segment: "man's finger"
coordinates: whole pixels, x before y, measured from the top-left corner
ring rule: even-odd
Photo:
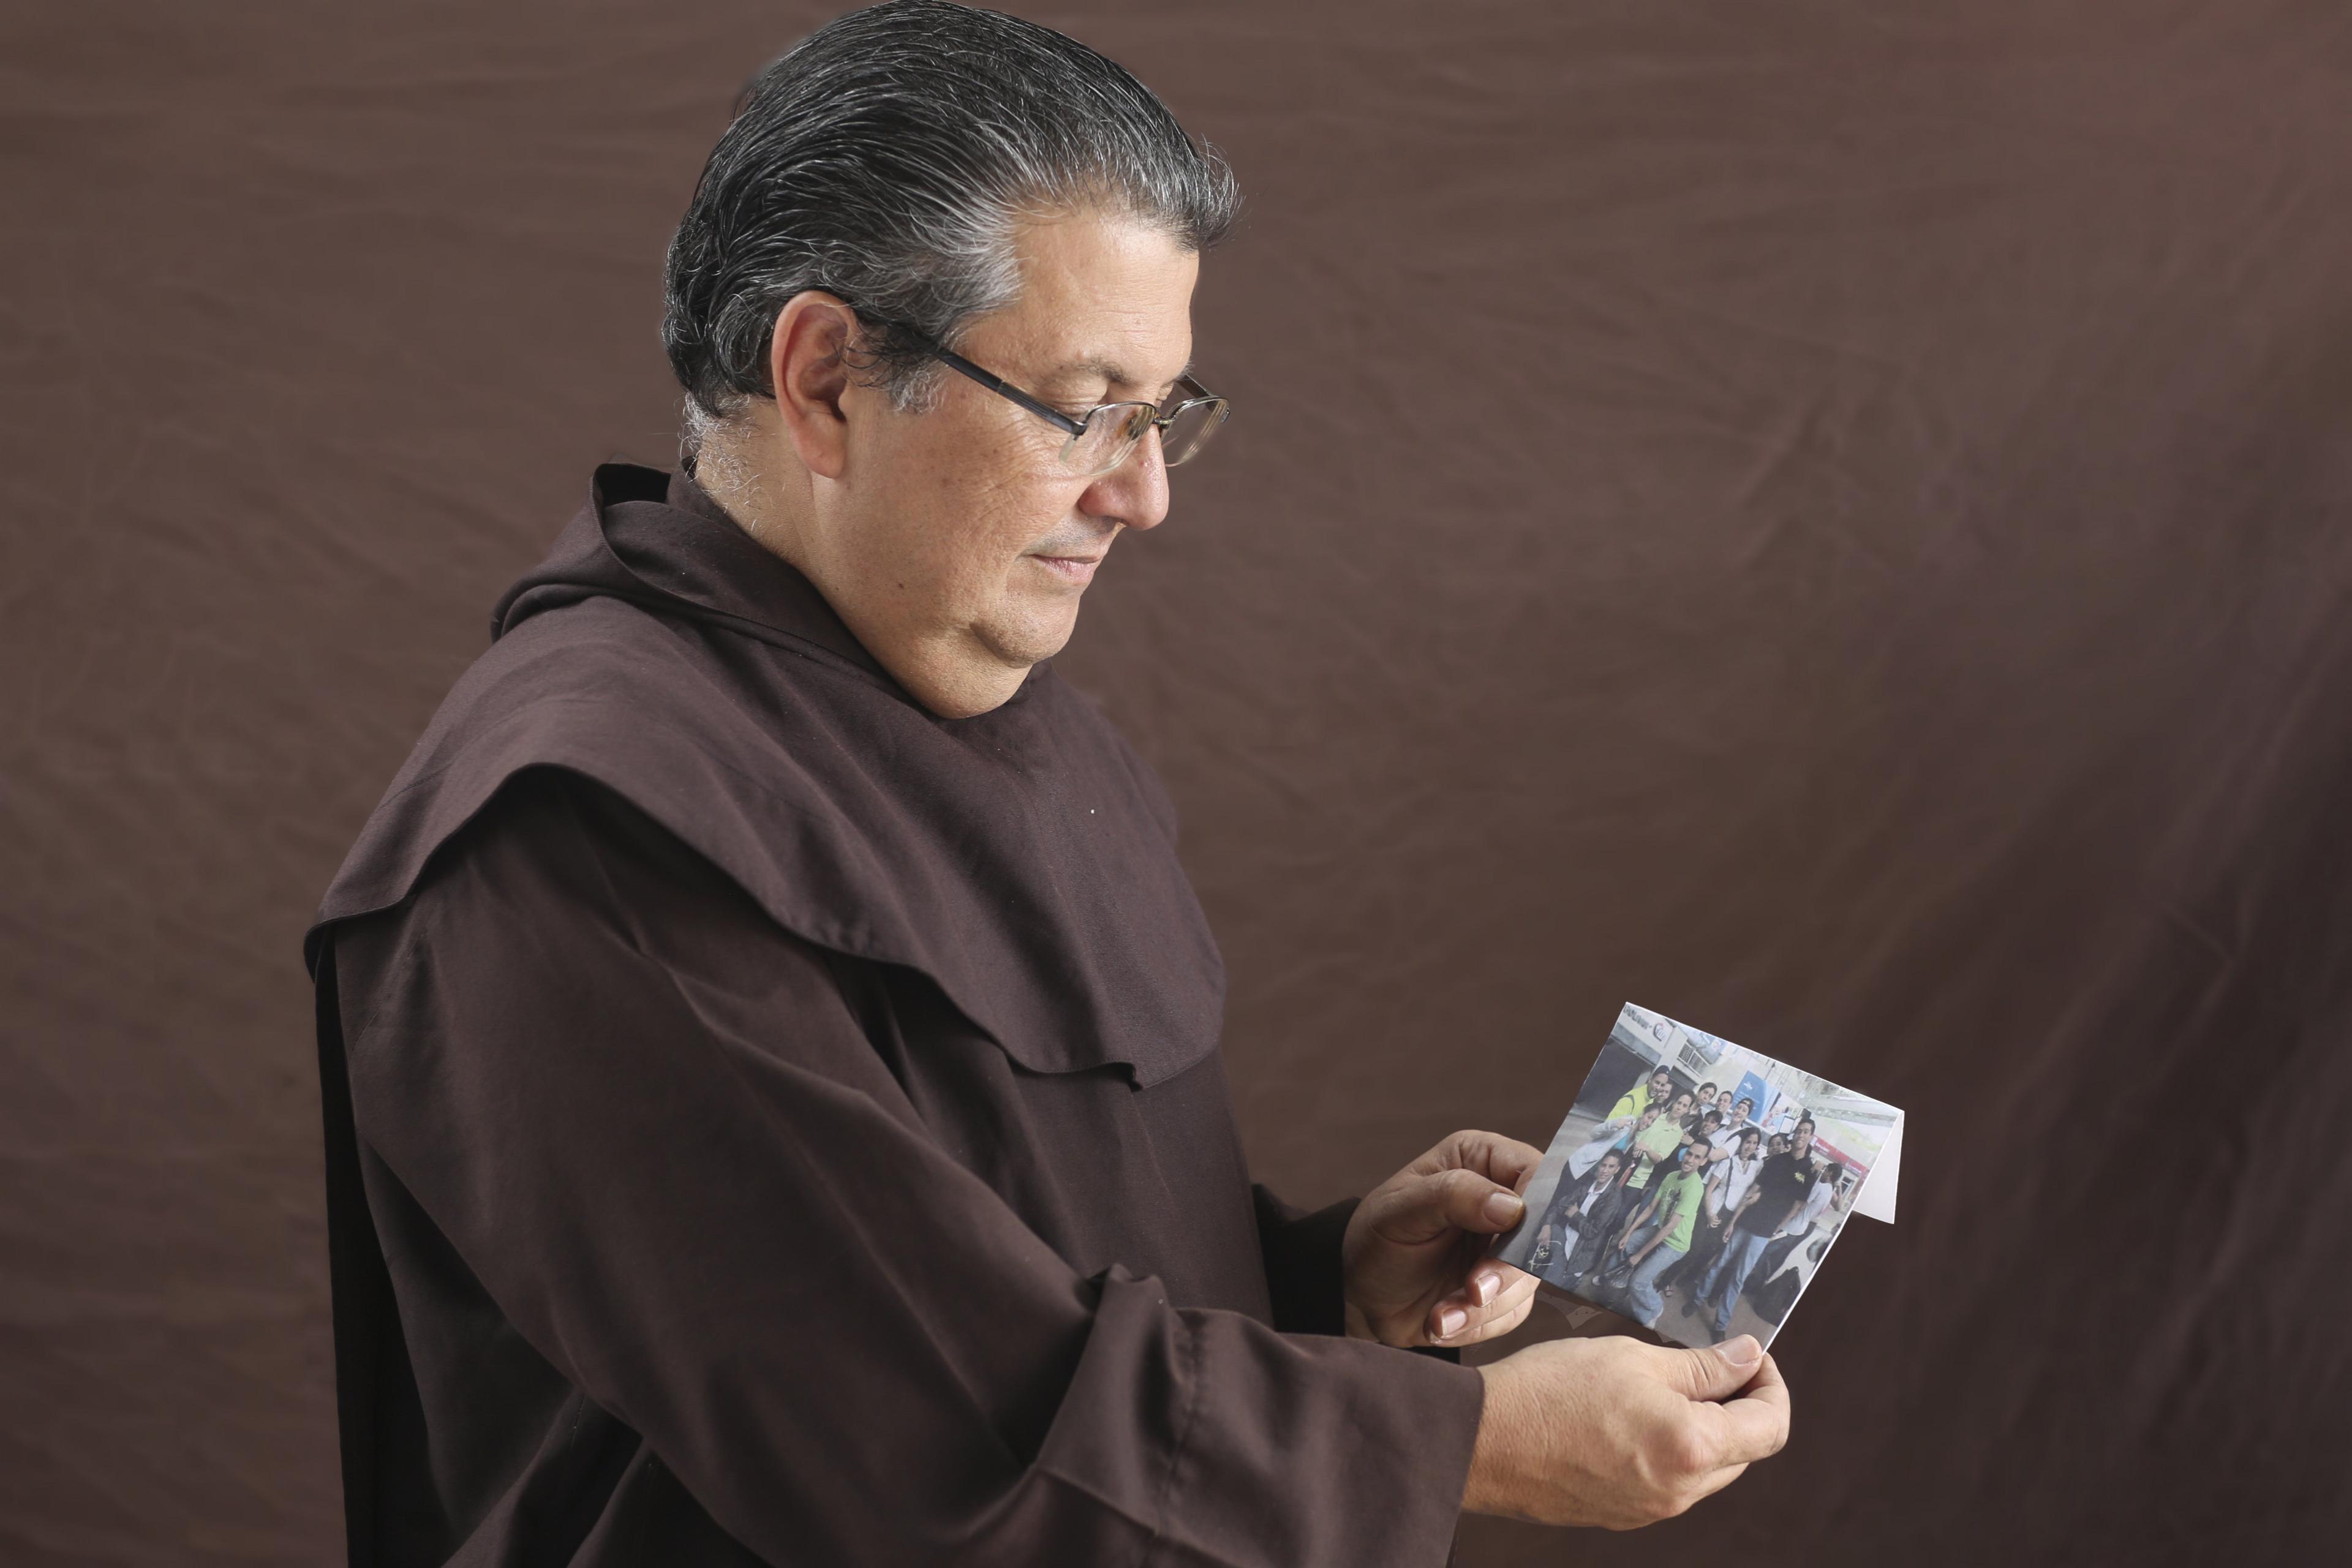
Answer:
[[[1492,1303],[1473,1312],[1466,1327],[1443,1342],[1460,1347],[1499,1337],[1519,1327],[1532,1310],[1536,1293],[1536,1281],[1527,1278],[1523,1286],[1512,1287]]]
[[[1534,1276],[1496,1259],[1488,1258],[1475,1264],[1465,1277],[1464,1291],[1471,1301],[1490,1305],[1507,1291],[1521,1285],[1531,1290],[1535,1282]]]
[[[1719,1345],[1701,1350],[1659,1350],[1662,1377],[1668,1386],[1694,1401],[1724,1400],[1748,1384],[1767,1358],[1754,1336],[1742,1334]]]
[[[1485,1310],[1496,1304],[1517,1280],[1528,1278],[1516,1269],[1486,1263],[1472,1269],[1465,1278],[1461,1285],[1439,1300],[1437,1306],[1456,1306],[1474,1313]]]
[[[1769,1354],[1738,1397],[1696,1408],[1692,1412],[1715,1436],[1720,1464],[1741,1465],[1776,1454],[1785,1444],[1790,1431],[1790,1404],[1787,1385]]]
[[[1497,1316],[1508,1313],[1535,1298],[1539,1281],[1516,1268],[1502,1268],[1493,1279],[1493,1288],[1481,1293],[1477,1288],[1481,1277],[1474,1273],[1468,1284],[1441,1299],[1432,1309],[1427,1331],[1433,1339],[1443,1336],[1439,1325],[1448,1310],[1460,1310],[1466,1321],[1454,1331],[1458,1336]]]
[[[1510,1186],[1467,1169],[1446,1172],[1433,1179],[1437,1206],[1446,1222],[1461,1230],[1480,1234],[1493,1234],[1507,1230],[1518,1222],[1526,1206]]]
[[[1370,1222],[1383,1239],[1412,1247],[1435,1242],[1458,1230],[1489,1235],[1509,1229],[1525,1212],[1525,1205],[1516,1194],[1473,1171],[1452,1169],[1392,1183],[1367,1202],[1373,1210]]]
[[[1446,1142],[1461,1166],[1481,1173],[1500,1184],[1517,1191],[1541,1163],[1543,1151],[1517,1140],[1482,1131],[1461,1131]]]

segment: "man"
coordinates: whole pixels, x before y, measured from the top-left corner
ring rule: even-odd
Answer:
[[[1776,1229],[1761,1254],[1750,1278],[1766,1280],[1776,1274],[1787,1258],[1811,1236],[1819,1220],[1827,1213],[1843,1179],[1844,1168],[1841,1162],[1832,1162],[1822,1168],[1817,1157],[1811,1184],[1800,1208]]]
[[[1686,1310],[1700,1308],[1711,1296],[1718,1300],[1713,1331],[1718,1339],[1728,1333],[1731,1317],[1748,1278],[1773,1237],[1801,1210],[1814,1183],[1811,1145],[1814,1124],[1809,1116],[1796,1122],[1790,1149],[1768,1157],[1733,1212],[1727,1240],[1693,1300],[1685,1303]]]
[[[1786,1220],[1775,1233],[1775,1239],[1786,1237],[1801,1240],[1811,1233],[1816,1224],[1829,1208],[1843,1180],[1845,1169],[1842,1162],[1832,1161],[1825,1167],[1815,1179],[1798,1212]]]
[[[1580,1178],[1588,1173],[1604,1151],[1629,1151],[1640,1116],[1654,1103],[1663,1107],[1672,1092],[1673,1078],[1668,1070],[1661,1066],[1633,1086],[1615,1102],[1608,1115],[1596,1124],[1591,1138],[1570,1153],[1567,1164],[1570,1175]]]
[[[1782,1321],[1805,1281],[1804,1265],[1800,1256],[1835,1201],[1846,1175],[1843,1162],[1829,1162],[1817,1177],[1798,1213],[1783,1223],[1762,1252],[1749,1278],[1747,1297],[1759,1316],[1775,1324]]]
[[[1652,1103],[1664,1104],[1672,1098],[1674,1091],[1672,1073],[1662,1065],[1645,1078],[1637,1081],[1613,1106],[1604,1121],[1616,1121],[1637,1117]]]
[[[1685,1258],[1692,1243],[1695,1222],[1700,1205],[1707,1146],[1701,1142],[1682,1145],[1677,1169],[1654,1184],[1655,1191],[1641,1214],[1628,1224],[1618,1245],[1627,1251],[1633,1270],[1626,1290],[1633,1318],[1654,1331],[1664,1307],[1657,1281],[1665,1269]]]
[[[1535,1255],[1539,1274],[1559,1287],[1571,1289],[1597,1258],[1606,1238],[1615,1234],[1628,1198],[1620,1178],[1624,1172],[1625,1156],[1612,1150],[1584,1177],[1562,1183],[1537,1234]]]
[[[1249,1185],[1217,1049],[1221,961],[1173,852],[1173,809],[1148,768],[1047,667],[1111,545],[1166,515],[1168,468],[1198,452],[1224,406],[1189,375],[1193,278],[1234,208],[1231,179],[1132,76],[1047,28],[929,0],[844,16],[768,68],[713,153],[671,250],[666,341],[690,403],[691,475],[600,468],[586,510],[497,607],[494,645],[454,689],[331,887],[308,947],[318,985],[348,1531],[354,1563],[734,1563],[1441,1562],[1460,1508],[1623,1527],[1679,1511],[1781,1442],[1785,1392],[1754,1342],[1703,1356],[1600,1341],[1536,1345],[1476,1370],[1404,1349],[1475,1343],[1524,1318],[1534,1281],[1479,1258],[1486,1236],[1515,1224],[1536,1150],[1487,1133],[1454,1135],[1360,1202],[1304,1216]]]
[[[1763,1159],[1759,1150],[1759,1133],[1751,1124],[1736,1134],[1716,1133],[1709,1153],[1702,1210],[1703,1223],[1685,1260],[1661,1278],[1661,1285],[1675,1285],[1701,1273],[1711,1264],[1727,1239],[1725,1222],[1727,1210],[1738,1207]],[[1737,1139],[1727,1149],[1724,1141],[1727,1135]]]

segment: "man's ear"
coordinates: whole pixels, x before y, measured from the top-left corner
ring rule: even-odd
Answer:
[[[838,480],[846,467],[846,415],[843,402],[851,386],[849,354],[859,332],[856,313],[835,295],[808,289],[793,297],[779,312],[772,336],[769,370],[780,422],[803,466],[813,474]]]

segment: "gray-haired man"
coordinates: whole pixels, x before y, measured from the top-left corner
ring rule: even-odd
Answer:
[[[1192,374],[1191,290],[1234,206],[1230,175],[1131,75],[1057,33],[993,13],[911,0],[841,18],[769,68],[713,153],[670,253],[667,343],[690,402],[691,476],[609,465],[551,554],[499,603],[497,642],[455,688],[331,886],[308,948],[319,985],[347,1508],[353,1560],[388,1568],[457,1561],[590,1563],[1440,1563],[1460,1507],[1622,1526],[1679,1511],[1783,1440],[1786,1391],[1752,1340],[1724,1355],[1594,1341],[1536,1345],[1475,1371],[1402,1348],[1469,1344],[1523,1319],[1534,1281],[1481,1258],[1484,1237],[1516,1224],[1537,1150],[1486,1132],[1454,1133],[1358,1203],[1304,1215],[1250,1186],[1217,1050],[1223,967],[1173,850],[1173,808],[1139,758],[1046,668],[1115,542],[1165,518],[1170,468],[1201,450],[1225,408]]]

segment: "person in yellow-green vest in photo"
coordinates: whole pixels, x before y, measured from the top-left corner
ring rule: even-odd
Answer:
[[[1671,1072],[1662,1065],[1646,1078],[1638,1081],[1616,1101],[1605,1121],[1614,1121],[1636,1118],[1652,1103],[1663,1105],[1674,1095],[1674,1084]]]

